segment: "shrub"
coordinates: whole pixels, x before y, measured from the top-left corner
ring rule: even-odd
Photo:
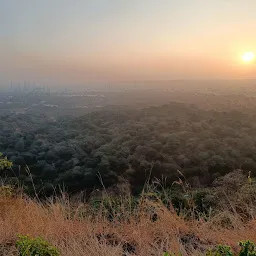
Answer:
[[[239,253],[238,256],[256,256],[256,244],[248,240],[247,241],[243,241],[239,242],[239,245],[241,248]],[[232,252],[231,247],[223,245],[219,245],[216,249],[212,250],[209,250],[206,254],[206,256],[234,256],[236,255]],[[162,255],[165,256],[175,256],[177,255],[176,254],[166,252]],[[179,254],[176,256],[181,256],[183,255]]]
[[[216,250],[211,250],[206,253],[206,256],[233,256],[234,254],[232,252],[230,247],[229,246],[225,246],[219,245]]]
[[[238,244],[241,246],[241,250],[239,256],[256,256],[256,252],[255,247],[256,245],[252,242],[248,240],[246,241],[242,241]]]
[[[11,162],[6,158],[8,157],[3,157],[2,153],[0,151],[0,170],[9,169],[13,166],[12,162]]]
[[[14,195],[14,191],[13,187],[9,185],[4,185],[6,186],[2,185],[4,186],[0,186],[0,197],[8,197],[8,198],[13,196]]]
[[[17,248],[19,252],[19,256],[58,256],[60,255],[59,251],[55,247],[51,245],[46,241],[39,237],[37,238],[30,238],[29,236],[25,236],[19,235],[16,244]]]

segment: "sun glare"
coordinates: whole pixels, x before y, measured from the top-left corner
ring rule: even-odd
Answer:
[[[252,62],[255,58],[255,54],[252,52],[245,52],[242,56],[242,60],[245,62]]]

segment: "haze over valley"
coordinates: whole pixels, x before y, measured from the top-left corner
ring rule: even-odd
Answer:
[[[19,256],[176,256],[204,255],[221,256],[243,256],[256,255],[256,29],[256,0],[157,0],[74,0],[0,0],[0,255]]]

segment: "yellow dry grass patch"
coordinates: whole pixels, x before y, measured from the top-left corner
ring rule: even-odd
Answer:
[[[71,218],[71,210],[69,204],[55,203],[44,204],[25,198],[0,198],[0,237],[0,255],[16,255],[13,246],[17,238],[17,234],[29,235],[33,237],[40,236],[59,248],[61,255],[74,256],[72,255],[80,256],[89,255],[96,256],[111,255],[115,256],[120,255],[137,255],[141,256],[156,255],[162,255],[163,251],[181,252],[185,255],[196,255],[212,245],[223,243],[235,246],[239,240],[250,239],[256,242],[256,222],[252,221],[246,224],[241,225],[235,229],[223,229],[215,227],[209,222],[198,221],[186,222],[172,211],[159,204],[154,203],[155,211],[158,217],[156,221],[152,221],[146,211],[142,210],[133,215],[121,222],[115,220],[109,221],[103,216],[100,215],[93,219],[88,216],[80,218],[78,212],[84,205],[77,208]],[[8,246],[9,250],[5,251]]]

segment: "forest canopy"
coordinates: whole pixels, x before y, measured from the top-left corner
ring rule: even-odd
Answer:
[[[203,110],[191,105],[180,103],[171,103],[160,107],[151,107],[140,110],[129,110],[112,108],[108,110],[95,112],[79,117],[62,117],[55,120],[42,115],[7,114],[1,117],[0,124],[0,150],[13,164],[13,172],[0,171],[2,176],[16,177],[29,191],[32,178],[38,193],[50,195],[57,186],[65,187],[69,192],[90,191],[103,186],[108,187],[127,181],[131,186],[133,193],[138,193],[148,179],[157,179],[164,180],[167,186],[172,184],[177,178],[178,170],[188,179],[191,185],[197,187],[210,185],[214,179],[236,169],[241,169],[247,172],[256,173],[256,114],[251,112]],[[27,166],[30,171],[31,177],[28,177]]]

